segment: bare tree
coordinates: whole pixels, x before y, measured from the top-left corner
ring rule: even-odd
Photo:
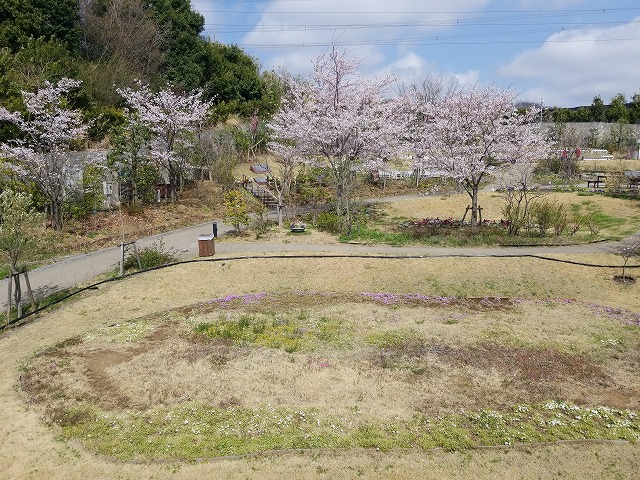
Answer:
[[[285,207],[285,200],[290,195],[292,183],[294,179],[295,168],[301,162],[294,156],[286,155],[282,156],[276,157],[275,161],[278,165],[278,177],[274,179],[273,185],[275,190],[278,201],[277,210],[278,208],[278,226],[282,228],[283,222],[283,210]]]
[[[415,76],[413,82],[408,85],[406,83],[399,86],[399,96],[407,96],[411,98],[416,102],[424,105],[428,104],[433,105],[440,103],[446,98],[458,91],[460,87],[458,81],[453,77],[447,79],[441,75],[429,74],[423,77]]]
[[[504,191],[505,204],[502,208],[502,212],[505,218],[508,222],[508,233],[513,236],[518,235],[522,227],[530,229],[531,221],[532,208],[536,200],[546,194],[543,191],[534,189],[533,182],[533,178],[536,165],[533,163],[516,163],[505,168],[497,175],[500,189]]]
[[[209,171],[209,180],[215,181],[226,191],[233,189],[236,181],[234,173],[234,169],[238,160],[238,152],[233,132],[227,127],[222,128],[209,129],[198,132],[197,141],[194,146],[193,158],[193,162]]]
[[[619,256],[623,259],[622,272],[622,281],[626,282],[627,279],[626,274],[626,270],[628,263],[631,258],[640,256],[640,237],[636,236],[633,236],[623,240],[611,247],[611,252]]]
[[[87,80],[100,95],[116,98],[113,86],[128,86],[137,78],[147,83],[164,59],[163,46],[167,36],[158,26],[148,10],[147,2],[143,0],[109,0],[102,2],[84,0],[82,22],[85,38],[85,47],[89,56],[96,61],[96,69],[87,71]]]

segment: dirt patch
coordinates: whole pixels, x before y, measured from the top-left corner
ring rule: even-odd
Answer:
[[[638,396],[629,395],[634,389],[619,388],[603,366],[596,363],[584,355],[576,355],[549,349],[517,348],[489,343],[468,348],[448,350],[441,356],[446,361],[458,366],[467,366],[480,372],[480,376],[485,376],[493,371],[501,372],[501,386],[505,392],[511,392],[510,401],[518,403],[544,400],[550,398],[562,398],[578,404],[602,404],[624,409],[637,409],[640,405]]]
[[[485,370],[494,369],[511,374],[516,373],[522,383],[553,381],[558,381],[570,378],[580,381],[588,380],[603,384],[609,379],[601,367],[579,355],[572,355],[552,350],[536,350],[524,348],[517,348],[496,344],[489,343],[475,347],[446,351],[446,358],[453,363],[468,365]]]
[[[158,349],[161,344],[177,337],[177,325],[174,321],[160,325],[135,346],[113,350],[103,349],[80,354],[76,357],[80,363],[84,363],[84,373],[92,390],[92,395],[103,408],[111,409],[118,408],[127,408],[132,406],[132,399],[122,392],[117,382],[108,372],[117,366],[131,361],[135,358],[151,351]]]
[[[626,284],[631,285],[636,283],[636,279],[634,277],[626,276],[615,275],[613,278],[615,282],[623,284]]]

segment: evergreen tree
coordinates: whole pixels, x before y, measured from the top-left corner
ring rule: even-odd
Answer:
[[[594,97],[592,104],[590,108],[591,114],[591,121],[598,122],[605,121],[605,112],[606,108],[600,96],[598,95]]]

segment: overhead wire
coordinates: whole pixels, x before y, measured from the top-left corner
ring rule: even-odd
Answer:
[[[276,33],[336,31],[342,32],[375,30],[378,35],[380,30],[407,29],[483,27],[492,29],[488,31],[441,34],[426,36],[401,37],[362,39],[349,42],[358,45],[467,45],[517,44],[540,43],[539,39],[534,40],[522,39],[522,35],[549,34],[563,32],[613,27],[640,23],[637,18],[627,21],[619,20],[585,21],[583,17],[602,16],[603,14],[640,12],[640,6],[619,8],[555,10],[534,10],[524,13],[516,10],[474,11],[370,11],[364,12],[342,11],[285,11],[269,10],[268,15],[296,15],[297,23],[276,23],[266,24],[205,22],[205,30],[220,35],[227,35],[255,33]],[[379,14],[417,16],[424,15],[439,16],[446,15],[455,17],[442,19],[379,22],[381,21],[362,22],[362,15],[371,17]],[[241,42],[242,47],[263,49],[307,46],[327,46],[332,43],[328,40],[315,42],[290,42],[255,43]],[[233,10],[219,9],[201,9],[200,13],[227,13],[247,15],[264,13],[238,9]],[[312,17],[308,23],[298,19],[320,15],[339,16],[342,22],[314,22]],[[635,41],[636,37],[606,39],[596,38],[588,40],[592,42]],[[544,40],[556,43],[573,43],[587,40],[563,39]],[[344,21],[353,15],[358,15],[361,21],[355,22]],[[240,1],[236,5],[265,3]],[[484,42],[476,40],[483,38],[493,39]],[[507,30],[494,30],[504,26]]]

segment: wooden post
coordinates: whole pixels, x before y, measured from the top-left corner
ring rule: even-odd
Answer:
[[[24,270],[23,274],[24,274],[26,286],[27,286],[27,290],[29,297],[30,302],[32,307],[32,311],[36,311],[36,305],[35,300],[32,289],[30,283],[27,270]]]
[[[8,279],[8,285],[7,306],[7,313],[6,311],[7,317],[6,322],[7,326],[10,323],[11,319],[11,307],[12,303],[11,299],[12,293],[12,277],[11,273]]]
[[[120,246],[121,247],[120,264],[120,276],[123,276],[124,274],[124,263],[125,249],[125,245],[123,241]]]
[[[121,248],[120,259],[120,276],[124,276],[124,268],[126,248],[131,245],[133,245],[134,254],[138,265],[138,269],[142,270],[141,260],[139,254],[135,240],[132,242],[123,242],[120,244]]]
[[[468,204],[465,211],[463,217],[460,222],[460,225],[461,227],[464,223],[464,221],[468,212],[471,208]]]

